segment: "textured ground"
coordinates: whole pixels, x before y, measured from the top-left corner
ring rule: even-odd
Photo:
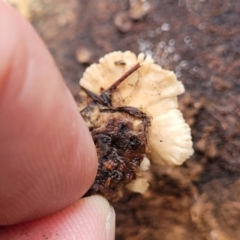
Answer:
[[[240,73],[239,69],[240,63],[240,2],[236,0],[222,1],[210,1],[217,3],[214,7],[207,5],[209,1],[186,0],[153,0],[137,1],[139,6],[133,5],[127,0],[103,0],[99,1],[91,0],[73,0],[69,1],[59,0],[39,0],[30,2],[24,6],[24,14],[28,17],[44,40],[52,53],[72,93],[77,99],[79,90],[78,81],[87,65],[96,61],[106,53],[115,50],[131,50],[137,53],[144,52],[152,55],[158,63],[167,69],[174,70],[179,78],[185,84],[186,92],[180,99],[180,107],[192,129],[195,153],[183,166],[178,168],[168,167],[152,167],[152,173],[148,174],[151,184],[150,189],[143,195],[126,193],[123,199],[114,205],[117,215],[116,240],[140,240],[144,239],[157,240],[184,240],[188,239],[197,240],[238,240],[240,233],[239,223],[240,217],[240,159],[239,155],[240,139]]]

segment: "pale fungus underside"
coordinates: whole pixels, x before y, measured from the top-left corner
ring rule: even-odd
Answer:
[[[138,56],[128,51],[126,52],[113,52],[100,59],[99,64],[93,64],[86,70],[80,82],[81,87],[91,100],[81,111],[81,113],[92,135],[97,151],[99,163],[97,176],[88,194],[100,193],[111,200],[118,199],[121,195],[121,190],[124,185],[129,189],[136,192],[144,193],[147,189],[149,184],[141,175],[141,171],[147,171],[150,164],[148,158],[153,163],[161,165],[180,165],[193,153],[191,136],[189,127],[185,122],[180,111],[178,109],[177,96],[183,92],[184,88],[181,82],[177,81],[174,73],[163,69],[154,63],[151,57],[145,57],[142,53]]]

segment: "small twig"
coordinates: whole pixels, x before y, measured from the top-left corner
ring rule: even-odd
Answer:
[[[112,91],[116,89],[116,87],[141,66],[140,63],[138,63],[134,66],[124,74],[108,88],[99,95],[96,94],[85,88],[81,86],[81,87],[86,94],[94,101],[101,104],[109,107],[110,109],[112,106],[111,99],[111,95]]]
[[[104,104],[104,102],[101,97],[102,96],[99,96],[96,94],[87,89],[82,86],[81,87],[82,89],[92,100],[101,104]]]
[[[129,70],[121,77],[115,82],[107,89],[102,93],[105,93],[107,92],[110,93],[122,82],[129,76],[134,72],[141,66],[140,63],[138,63]]]

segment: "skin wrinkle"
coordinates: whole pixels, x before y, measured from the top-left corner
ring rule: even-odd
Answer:
[[[72,213],[71,209],[69,209],[69,215],[71,215],[71,217],[68,221],[67,223],[66,230],[73,239],[74,239],[77,233],[78,231],[79,233],[79,228],[81,229],[82,233],[82,235],[87,236],[91,239],[94,239],[94,236],[91,230],[90,232],[87,226],[86,228],[87,224],[83,219],[83,223],[82,221],[81,224],[77,221],[76,222],[76,217],[73,213],[73,215],[70,214]],[[84,226],[86,227],[81,227]],[[73,223],[75,224],[72,224]]]
[[[4,98],[2,97],[7,84],[6,78],[7,79],[8,79],[11,72],[9,67],[4,69],[6,70],[4,71],[3,72],[1,76],[0,74],[0,101],[1,103],[1,98]],[[8,66],[10,66],[10,61],[11,63],[10,59],[6,59],[9,61],[5,61],[5,64]],[[0,73],[2,72],[0,68]],[[2,62],[1,65],[3,65]],[[1,36],[1,31],[0,34]]]
[[[27,51],[25,42],[24,42],[22,38],[19,39],[18,34],[14,32],[9,33],[11,34],[13,38],[17,38],[21,47],[20,49],[16,47],[16,44],[13,44],[13,49],[11,49],[11,52],[4,54],[6,50],[5,49],[4,47],[1,47],[1,58],[5,60],[5,61],[9,63],[5,68],[0,69],[0,73],[7,71],[4,69],[7,69],[8,74],[4,75],[8,78],[4,78],[5,77],[0,75],[2,80],[3,78],[4,80],[5,84],[5,86],[1,93],[0,106],[2,109],[1,105],[3,106],[8,103],[5,96],[10,95],[14,96],[18,96],[21,91],[24,82],[22,81],[16,81],[16,79],[24,79],[26,76],[27,68],[26,64],[23,64],[26,62],[23,57],[24,55],[25,57],[25,52]],[[12,69],[18,69],[18,71],[12,71]],[[8,26],[7,20],[5,20],[6,25]],[[3,21],[1,15],[1,21],[5,22],[3,18]],[[14,80],[14,84],[10,83]],[[19,54],[15,54],[16,51]],[[1,26],[0,30],[3,27]]]
[[[105,240],[106,238],[105,228],[105,224],[104,225],[102,223],[104,222],[105,223],[109,211],[109,205],[105,200],[104,205],[102,202],[101,206],[98,201],[94,201],[92,202],[93,208],[95,211],[90,211],[92,212],[85,213],[89,215],[89,219],[91,219],[92,220],[88,222],[87,227],[87,232],[91,232],[91,229],[93,229],[97,226],[99,226],[98,229],[98,233],[99,237],[101,236],[103,237],[98,239],[101,240]],[[92,232],[93,234],[92,239],[94,239],[94,235],[96,235],[96,232]],[[102,217],[100,218],[101,217],[97,218],[95,216],[97,215]],[[100,198],[102,198],[103,197],[97,196],[95,197]],[[107,207],[106,204],[108,204],[108,205]],[[83,215],[84,213],[84,211],[83,210]],[[108,211],[105,210],[107,209]],[[96,211],[97,210],[97,213]]]
[[[16,49],[18,47],[12,42],[15,42],[15,39],[17,36],[16,32],[20,29],[16,29],[15,31],[9,33],[10,38],[8,38],[8,44],[12,45],[12,47],[10,50],[5,47],[5,43],[6,42],[2,41],[0,47],[1,51],[1,59],[5,60],[1,62],[0,69],[0,103],[3,98],[5,91],[4,91],[8,82],[6,81],[12,72],[11,69],[15,66],[13,66],[15,62],[16,58],[13,57]],[[0,14],[1,17],[0,26],[0,34],[2,40],[6,35],[5,33],[8,26],[8,22],[5,18],[4,14]],[[3,11],[1,5],[0,7],[0,13]],[[23,44],[21,41],[19,44]]]

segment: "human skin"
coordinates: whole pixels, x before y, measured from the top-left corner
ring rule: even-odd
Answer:
[[[97,169],[97,158],[95,148],[88,130],[79,114],[77,107],[60,74],[51,56],[42,41],[27,21],[22,18],[13,8],[0,0],[0,133],[0,239],[51,239],[92,239],[96,240],[114,239],[115,214],[112,208],[106,200],[99,196],[94,196],[80,199],[91,185],[95,177]]]

